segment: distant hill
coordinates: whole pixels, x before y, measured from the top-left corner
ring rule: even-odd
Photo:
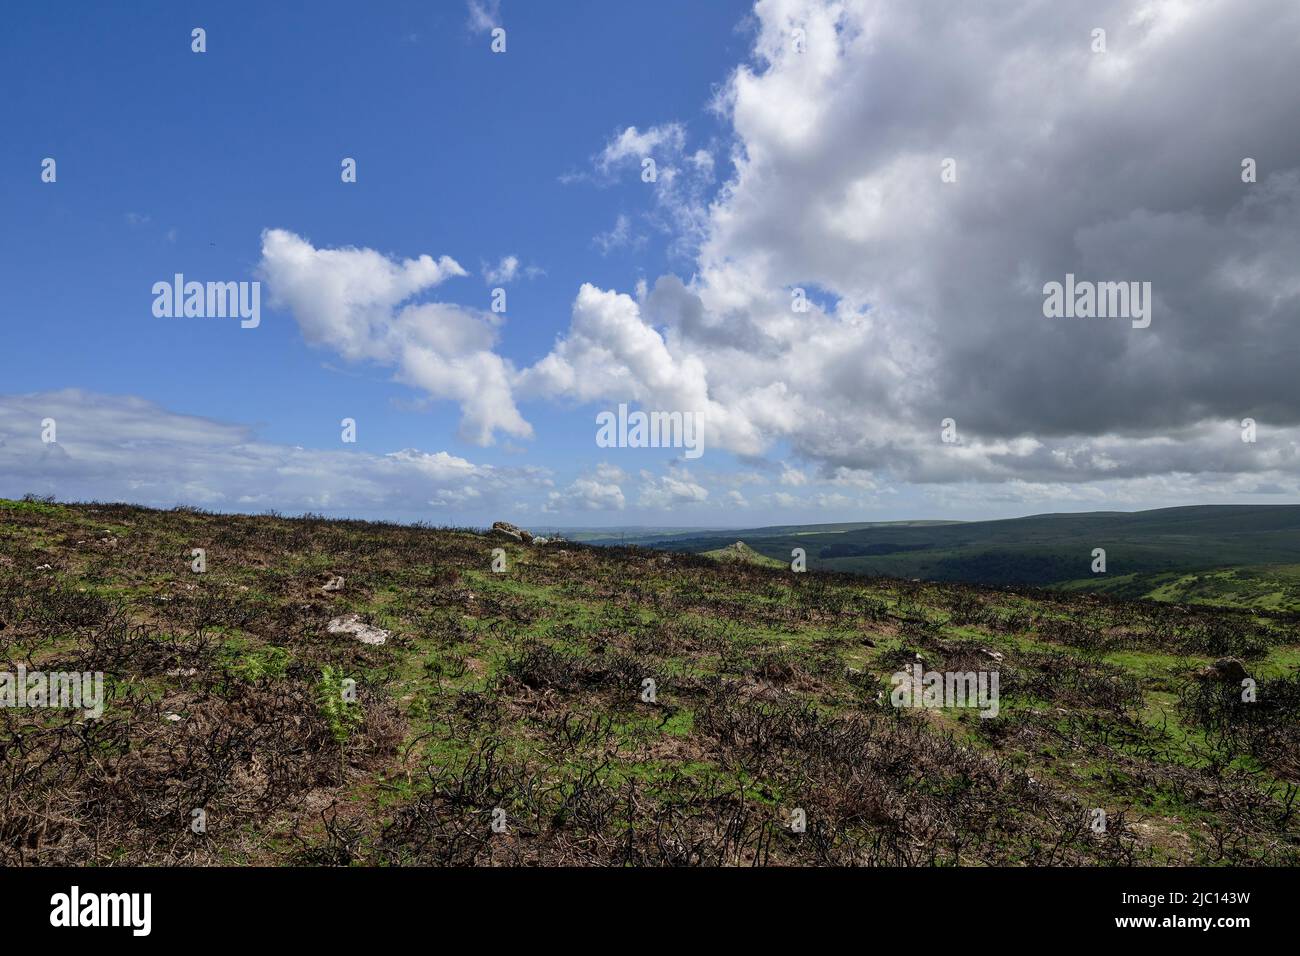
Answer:
[[[1209,505],[1126,512],[1059,513],[983,522],[897,522],[854,525],[787,526],[659,538],[644,543],[653,547],[711,553],[741,539],[757,553],[788,565],[794,548],[804,548],[809,568],[988,585],[1029,585],[1100,591],[1126,597],[1300,609],[1300,534],[1300,505]],[[1106,574],[1092,573],[1093,550],[1106,550]],[[1203,572],[1232,570],[1210,579]]]
[[[742,541],[737,541],[731,545],[711,551],[703,552],[704,556],[723,561],[735,561],[772,567],[786,567],[785,563],[763,555],[751,548]]]
[[[865,522],[767,526],[742,530],[726,528],[669,528],[636,526],[600,528],[573,528],[559,527],[549,530],[539,526],[533,530],[548,534],[553,533],[571,541],[602,545],[634,545],[652,547],[668,542],[689,539],[706,538],[710,540],[736,539],[742,535],[768,537],[783,535],[801,535],[825,533],[840,533],[882,527],[924,527],[962,523],[942,520]]]

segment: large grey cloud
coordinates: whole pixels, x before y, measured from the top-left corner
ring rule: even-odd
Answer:
[[[708,409],[713,442],[746,454],[765,454],[784,441],[828,475],[841,468],[881,472],[902,481],[1091,481],[1165,474],[1296,473],[1300,398],[1293,370],[1300,349],[1300,129],[1294,121],[1300,101],[1300,7],[1288,0],[1058,3],[1022,0],[957,5],[939,0],[760,0],[755,9],[754,59],[735,70],[716,101],[734,127],[734,174],[710,205],[694,277],[661,279],[637,302],[622,298],[617,323],[593,321],[593,307],[611,294],[588,289],[577,299],[573,329],[523,383],[549,392]],[[1044,318],[1042,286],[1070,272],[1082,279],[1150,281],[1155,299],[1152,326],[1134,330],[1126,320]],[[1260,445],[1243,444],[1237,423],[1246,415],[1260,420]],[[939,443],[939,421],[950,416],[959,423],[960,446]],[[818,307],[792,314],[790,289],[805,286]],[[1244,157],[1258,161],[1258,183],[1241,182]],[[957,182],[941,182],[940,163],[955,158]],[[1093,28],[1107,30],[1107,52],[1093,52]]]

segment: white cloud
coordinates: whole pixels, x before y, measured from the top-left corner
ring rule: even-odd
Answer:
[[[668,510],[676,507],[702,503],[708,499],[709,493],[706,488],[694,481],[685,468],[678,466],[669,469],[668,473],[656,477],[646,470],[641,471],[642,483],[640,487],[639,504],[649,509]]]
[[[278,509],[282,510],[418,516],[432,509],[455,508],[459,518],[469,504],[486,514],[520,495],[545,493],[552,485],[549,472],[540,468],[507,468],[475,463],[443,451],[431,453],[409,448],[384,455],[352,449],[324,450],[262,442],[245,426],[176,413],[141,398],[66,391],[0,396],[0,495],[51,494],[63,500],[120,500],[164,507],[185,503],[220,510]],[[57,445],[41,443],[42,420],[55,419]]]
[[[658,126],[653,126],[642,132],[636,126],[629,126],[613,137],[606,145],[595,161],[598,170],[606,174],[612,174],[617,167],[633,160],[638,168],[642,159],[657,157],[670,158],[681,154],[685,144],[685,128],[677,122]]]
[[[797,469],[785,464],[779,480],[781,484],[794,487],[802,486],[808,484],[808,476],[801,470]]]
[[[484,263],[481,272],[488,286],[504,286],[520,279],[527,279],[531,280],[546,275],[546,271],[542,268],[535,265],[523,265],[518,256],[511,254],[503,257],[495,267]]]
[[[520,269],[520,261],[516,255],[507,255],[501,259],[496,267],[484,266],[483,271],[484,280],[490,285],[503,285],[513,281],[518,276]]]
[[[580,477],[564,490],[550,493],[544,511],[551,512],[604,511],[622,511],[626,505],[622,488],[616,483],[602,480],[598,477]]]
[[[654,202],[642,217],[651,227],[669,237],[670,255],[682,257],[694,254],[705,234],[708,217],[708,191],[714,186],[715,162],[712,152],[701,147],[689,153],[686,148],[687,134],[682,123],[669,123],[642,130],[635,126],[626,127],[611,138],[593,161],[597,181],[608,183],[622,175],[647,190]],[[633,236],[631,220],[622,214],[610,231],[596,237],[596,243],[604,254],[620,246],[637,244],[639,237]],[[646,159],[653,161],[654,177],[649,183],[644,180]],[[562,181],[573,182],[585,177],[567,175]]]
[[[468,28],[474,32],[487,32],[501,25],[501,0],[468,0]]]
[[[265,230],[258,273],[268,285],[272,305],[289,309],[309,344],[328,348],[350,361],[371,361],[394,368],[396,380],[426,391],[432,398],[456,401],[462,409],[461,437],[479,444],[491,444],[498,430],[515,437],[531,437],[532,429],[517,410],[512,395],[513,367],[495,352],[498,318],[491,313],[447,303],[413,301],[419,296],[450,278],[467,275],[456,261],[445,255],[438,260],[426,255],[400,262],[368,248],[317,249],[307,240],[283,229]]]

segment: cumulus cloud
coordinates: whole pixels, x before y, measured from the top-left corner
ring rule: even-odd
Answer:
[[[707,500],[709,496],[708,490],[694,480],[684,467],[676,466],[670,468],[667,473],[657,476],[646,470],[641,470],[642,483],[639,490],[639,504],[643,507],[658,510],[669,510],[683,506],[699,504]]]
[[[269,289],[271,305],[289,310],[309,344],[330,349],[348,361],[369,361],[394,368],[396,380],[420,389],[432,397],[457,402],[461,408],[461,437],[481,445],[491,444],[497,431],[519,438],[531,437],[532,429],[517,410],[512,395],[513,366],[494,351],[498,338],[498,315],[445,302],[415,301],[418,297],[448,279],[467,275],[464,269],[448,255],[436,260],[428,255],[400,261],[368,248],[316,249],[310,241],[282,228],[264,231],[258,273]]]
[[[619,511],[623,510],[626,504],[624,494],[620,486],[613,481],[602,478],[599,473],[595,476],[579,477],[562,491],[550,492],[544,510],[548,512]]]
[[[755,7],[753,60],[736,68],[715,101],[733,127],[732,174],[698,216],[675,227],[700,239],[691,279],[664,277],[638,299],[585,285],[576,299],[570,330],[521,380],[543,394],[708,410],[710,443],[746,455],[764,455],[784,444],[827,480],[873,487],[879,482],[996,483],[1023,489],[1174,476],[1295,475],[1300,407],[1292,366],[1300,345],[1300,143],[1291,114],[1290,75],[1300,47],[1300,9],[1285,0],[1266,0],[1248,16],[1228,0],[1188,4],[1107,0],[1074,10],[1023,0],[953,10],[943,0],[760,0]],[[1043,285],[1071,273],[1084,279],[1152,282],[1153,324],[1043,317]],[[604,173],[657,153],[679,172],[693,153],[684,126],[626,127],[606,144],[595,165]],[[1269,431],[1255,445],[1240,442],[1240,420],[1250,415]],[[1108,27],[1108,53],[1092,53],[1091,28]],[[1241,182],[1244,157],[1259,161],[1259,183]],[[940,422],[957,421],[959,442],[942,442]],[[946,158],[955,159],[956,183],[940,178]],[[806,291],[807,312],[792,309],[795,288]],[[796,27],[808,38],[801,53],[790,40]]]

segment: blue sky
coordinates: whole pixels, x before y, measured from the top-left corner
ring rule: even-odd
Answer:
[[[958,341],[983,310],[1002,316],[1012,271],[1053,278],[1108,266],[1105,236],[1135,210],[1173,218],[1189,249],[1183,268],[1203,273],[1207,242],[1252,222],[1250,199],[1285,210],[1295,197],[1295,143],[1276,142],[1255,194],[1221,194],[1188,168],[1185,188],[1061,210],[1062,222],[1008,221],[1009,253],[985,263],[960,318],[945,300],[906,287],[897,255],[929,263],[935,233],[980,242],[981,202],[1019,206],[1006,176],[931,216],[918,215],[937,199],[900,175],[900,163],[931,169],[951,148],[977,176],[1016,125],[1010,103],[974,102],[938,136],[951,103],[989,74],[944,54],[979,42],[980,26],[949,25],[923,54],[908,13],[895,5],[801,2],[493,3],[28,4],[8,10],[0,47],[4,144],[0,151],[4,349],[0,354],[0,495],[31,491],[248,510],[267,507],[470,523],[501,517],[547,525],[755,525],[778,522],[1000,516],[1038,511],[1286,499],[1294,494],[1293,389],[1251,371],[1251,354],[1226,356],[1238,378],[1261,378],[1258,392],[1229,396],[1169,371],[1169,353],[1191,348],[1194,307],[1170,297],[1146,341],[1112,328],[1048,330],[1030,295],[1023,333],[995,324],[976,341]],[[409,329],[353,352],[333,340],[322,313],[352,305],[284,294],[297,266],[268,259],[264,232],[280,229],[308,250],[369,250],[393,262],[448,255],[464,271],[365,316],[399,328],[401,306],[439,303],[421,322],[459,321],[479,345],[412,383]],[[1140,414],[1092,401],[1095,414],[1004,386],[919,388],[969,359],[975,381],[1010,340],[1117,366]],[[687,395],[708,396],[709,452],[694,462],[671,450],[596,448],[594,414],[618,406],[676,409]],[[263,324],[153,316],[151,286],[180,272],[190,279],[264,282]],[[1216,24],[1136,21],[1132,4],[1096,12],[1165,79]],[[504,369],[502,390],[532,434],[466,431],[462,374],[472,360]],[[1084,48],[1073,98],[1039,104],[1044,115],[1080,120],[1089,95],[1113,106],[1129,78],[1095,74]],[[1001,55],[1049,52],[1073,38],[1008,15]],[[1275,446],[1242,450],[1235,421],[1255,413]],[[1151,409],[1143,378],[1165,385],[1195,414]],[[427,474],[387,474],[402,449],[437,457]],[[58,411],[61,449],[34,444],[43,408]],[[1296,232],[1284,226],[1267,247],[1248,234],[1241,241],[1264,265]],[[1261,316],[1253,299],[1235,309],[1281,329],[1294,298]],[[1101,155],[1091,171],[1101,192],[1127,160]],[[807,320],[784,307],[795,285],[808,289],[816,307]],[[779,45],[801,23],[814,43],[794,61]],[[1179,271],[1137,254],[1138,273],[1176,283]],[[1263,145],[1224,123],[1225,155]],[[940,420],[951,413],[963,430],[956,448],[940,442]],[[1061,239],[1062,255],[1026,264],[1024,252]],[[1216,79],[1241,71],[1229,51],[1206,66]],[[496,283],[509,294],[504,320],[486,313]],[[1008,357],[1008,374],[1041,366],[1041,353]],[[642,183],[641,157],[652,156],[668,179]],[[509,255],[519,263],[510,281],[484,278]],[[507,52],[494,55],[485,23],[506,29]],[[357,444],[339,443],[341,418],[357,419]],[[341,158],[357,159],[358,182],[340,182]],[[57,159],[57,183],[40,181],[42,158]],[[1142,220],[1123,239],[1149,250]],[[207,52],[191,52],[193,27],[206,29]],[[873,28],[900,51],[862,39]],[[604,295],[580,305],[583,284]],[[979,139],[981,109],[993,138]]]
[[[179,411],[259,424],[259,435],[281,442],[335,442],[344,413],[363,421],[357,444],[377,450],[454,441],[455,409],[400,414],[392,404],[415,397],[380,374],[353,369],[354,378],[321,369],[323,355],[303,347],[294,323],[272,315],[255,338],[216,324],[154,321],[141,290],[179,270],[196,278],[252,278],[262,229],[283,226],[326,246],[367,246],[402,256],[450,254],[475,274],[440,289],[449,300],[486,308],[490,297],[478,267],[513,253],[547,275],[510,288],[509,329],[501,350],[523,364],[541,357],[565,324],[576,287],[585,280],[623,287],[669,268],[662,242],[600,256],[592,238],[645,204],[637,177],[593,187],[560,185],[559,176],[583,169],[630,114],[644,125],[686,116],[703,138],[718,134],[707,108],[710,87],[724,80],[728,61],[744,55],[744,38],[734,31],[745,4],[678,2],[659,4],[652,18],[621,4],[568,2],[545,13],[545,5],[518,4],[511,13],[506,55],[490,55],[487,36],[469,31],[464,2],[388,4],[201,4],[75,5],[76,18],[33,7],[12,10],[3,48],[6,77],[18,85],[5,124],[28,148],[5,151],[9,227],[0,239],[6,269],[25,281],[9,284],[7,311],[41,317],[42,336],[12,336],[2,369],[8,390],[34,391],[58,385],[139,394]],[[57,189],[45,188],[31,172],[33,152],[59,160]],[[358,182],[344,187],[338,164],[345,155],[359,160]],[[202,23],[209,34],[207,54],[190,52],[190,29]],[[538,445],[550,447],[569,431],[562,418]],[[80,279],[66,281],[72,261]]]

